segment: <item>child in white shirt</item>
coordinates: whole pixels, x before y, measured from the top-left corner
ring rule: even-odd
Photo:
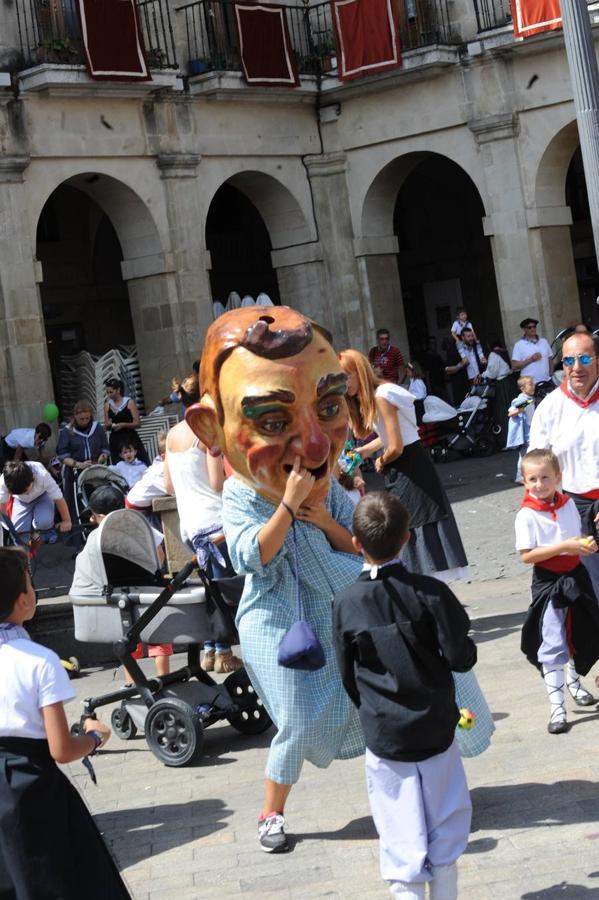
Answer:
[[[522,507],[515,518],[516,546],[522,562],[534,565],[531,591],[532,599],[523,628],[521,647],[528,660],[541,671],[549,696],[551,712],[547,729],[552,735],[568,731],[564,694],[564,665],[566,669],[566,684],[575,704],[585,707],[593,705],[598,701],[581,685],[580,675],[586,675],[599,657],[599,608],[588,572],[580,559],[597,552],[597,544],[592,537],[581,537],[581,520],[573,500],[557,490],[561,477],[558,459],[549,449],[535,449],[525,455],[522,463],[525,491]]]
[[[458,307],[456,311],[456,317],[451,327],[451,335],[459,350],[459,346],[461,343],[461,333],[466,328],[470,329],[474,334],[476,342],[479,343],[473,326],[468,317],[467,310],[463,307]]]
[[[523,458],[528,450],[530,428],[535,409],[534,397],[535,393],[535,380],[530,376],[522,376],[516,381],[521,393],[511,401],[508,411],[508,434],[506,444],[506,449],[519,449],[519,454],[515,479],[515,483],[523,483],[521,466]]]
[[[84,732],[76,737],[70,734],[62,703],[74,699],[74,692],[56,654],[31,640],[23,625],[35,615],[36,599],[28,569],[28,558],[22,551],[12,548],[0,548],[0,764],[0,891],[2,895],[18,898],[53,897],[74,900],[84,896],[90,900],[103,900],[107,897],[130,900],[130,896],[91,816],[77,791],[55,763],[64,764],[92,755],[107,742],[111,730],[96,719],[88,718],[83,724]]]
[[[143,477],[148,468],[147,465],[137,458],[137,448],[131,443],[126,442],[121,445],[119,453],[121,459],[119,463],[108,467],[122,476],[127,482],[130,489]]]

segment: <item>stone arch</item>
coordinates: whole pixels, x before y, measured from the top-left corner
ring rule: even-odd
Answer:
[[[540,159],[535,176],[535,207],[555,207],[564,205],[566,196],[566,176],[573,156],[579,144],[577,122],[573,120],[557,132],[548,143]]]
[[[262,218],[269,233],[273,251],[313,241],[312,232],[301,205],[290,189],[274,176],[260,171],[249,170],[234,174],[222,182],[234,187],[246,196],[256,208]],[[211,197],[211,203],[218,188]]]

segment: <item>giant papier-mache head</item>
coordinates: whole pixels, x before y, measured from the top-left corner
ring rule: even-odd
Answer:
[[[201,401],[186,411],[186,422],[209,449],[222,450],[237,475],[267,500],[277,504],[283,496],[288,476],[296,458],[317,478],[307,504],[320,502],[328,492],[330,476],[347,437],[348,415],[345,401],[346,381],[326,330],[290,307],[253,307],[232,310],[221,316],[208,329],[202,355],[200,373]]]

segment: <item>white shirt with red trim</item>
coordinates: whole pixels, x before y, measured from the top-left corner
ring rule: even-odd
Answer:
[[[530,431],[529,450],[540,448],[551,448],[558,458],[562,472],[562,485],[564,490],[573,493],[582,494],[599,489],[599,399],[584,409],[559,388],[546,396],[538,406],[533,417]],[[591,396],[596,389],[596,385],[591,391]]]
[[[549,546],[559,543],[568,539],[580,537],[582,532],[580,516],[573,500],[569,499],[567,503],[555,511],[555,520],[552,513],[533,509],[529,507],[523,507],[518,511],[515,522],[516,542],[516,547],[518,551],[534,549],[538,547]]]

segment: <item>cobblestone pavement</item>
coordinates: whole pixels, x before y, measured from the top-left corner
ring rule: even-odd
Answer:
[[[572,730],[566,735],[550,736],[546,731],[548,705],[542,681],[519,651],[519,629],[528,599],[529,573],[513,551],[513,520],[522,491],[513,485],[513,454],[499,454],[487,460],[460,461],[440,468],[457,516],[471,562],[472,582],[455,587],[471,616],[479,651],[477,672],[498,726],[490,751],[466,764],[475,811],[470,844],[460,863],[460,899],[469,900],[488,898],[535,900],[599,898],[599,803],[598,710],[569,709]],[[389,895],[378,873],[377,842],[367,806],[362,759],[336,763],[323,772],[308,765],[288,804],[288,823],[295,840],[292,854],[272,857],[258,851],[255,822],[261,799],[261,782],[269,735],[245,738],[224,724],[206,730],[205,757],[197,768],[166,769],[150,753],[142,736],[126,744],[115,738],[97,758],[98,787],[92,786],[78,762],[67,767],[90,807],[125,876],[135,900],[199,900],[203,898],[340,898],[383,898]],[[80,698],[114,687],[112,669],[93,671],[75,683]],[[74,702],[68,712],[75,719],[78,707]],[[585,681],[592,686],[596,669]]]

